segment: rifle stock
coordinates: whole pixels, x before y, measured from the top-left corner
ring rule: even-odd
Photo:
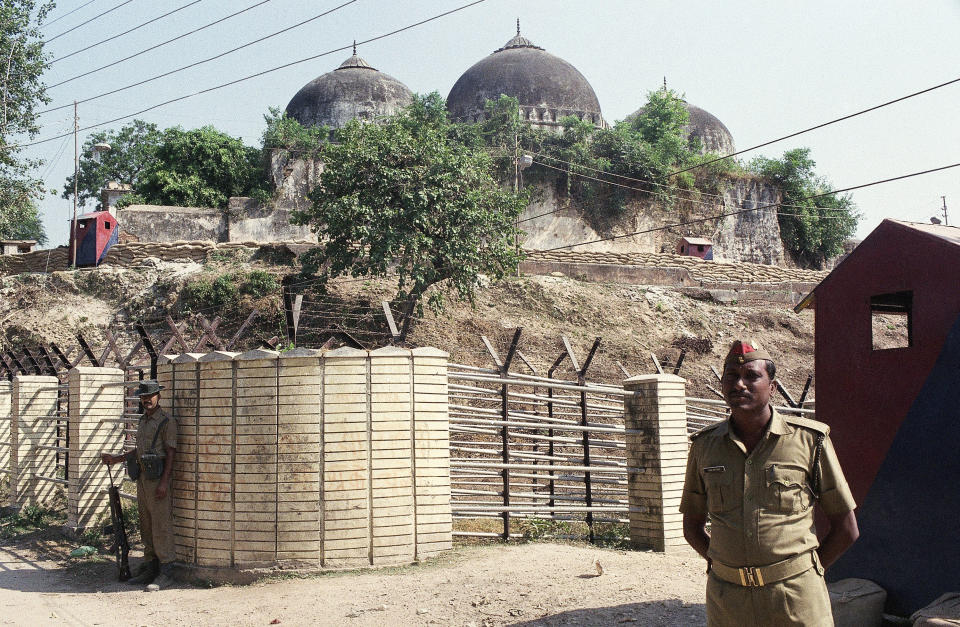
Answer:
[[[116,552],[118,568],[118,581],[126,581],[131,578],[131,574],[128,561],[129,547],[119,489],[113,482],[112,469],[108,466],[110,476],[109,499],[114,539],[113,551]]]

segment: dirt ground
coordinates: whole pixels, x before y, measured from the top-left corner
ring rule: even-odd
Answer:
[[[691,552],[678,555],[607,550],[585,545],[535,543],[459,547],[444,557],[415,566],[274,579],[249,585],[206,588],[181,583],[177,588],[151,593],[117,582],[115,564],[107,561],[66,562],[24,541],[0,544],[0,623],[23,625],[302,625],[449,625],[453,626],[536,625],[705,625],[703,561]],[[595,562],[599,561],[604,573],[599,576]]]

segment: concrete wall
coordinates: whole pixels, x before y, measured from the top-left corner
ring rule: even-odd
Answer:
[[[67,529],[82,530],[109,516],[110,510],[108,489],[110,481],[108,468],[101,463],[101,453],[106,452],[119,453],[124,430],[124,372],[118,368],[78,367],[69,371],[69,414],[68,427],[70,450],[68,458],[67,517]],[[113,472],[117,483],[122,480],[123,466],[116,466]]]
[[[250,198],[234,197],[229,200],[228,242],[265,242],[310,240],[315,238],[308,226],[298,226],[290,223],[291,207],[280,204],[265,206]]]
[[[228,241],[229,225],[226,213],[218,209],[145,205],[131,205],[123,209],[117,210],[115,214],[120,226],[122,243],[133,242],[167,242],[201,240],[220,242]]]
[[[11,482],[12,501],[18,506],[47,504],[55,497],[57,483],[48,480],[56,479],[57,453],[49,447],[57,446],[56,412],[59,380],[55,376],[18,375],[13,380],[10,436],[12,477]]]
[[[326,352],[299,349],[281,354],[260,350],[243,353],[186,354],[163,359],[157,375],[168,389],[169,405],[181,428],[173,493],[177,551],[179,559],[212,577],[262,567],[335,568],[407,563],[452,547],[446,369],[446,353],[433,349],[385,348],[370,352],[347,348]]]

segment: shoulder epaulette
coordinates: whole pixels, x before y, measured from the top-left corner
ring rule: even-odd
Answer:
[[[783,415],[784,421],[792,425],[803,427],[810,429],[825,436],[829,434],[830,428],[828,424],[818,421],[799,417],[791,415]]]
[[[707,426],[694,433],[689,436],[690,440],[692,441],[696,439],[702,435],[717,428],[726,422],[722,420],[716,423]]]

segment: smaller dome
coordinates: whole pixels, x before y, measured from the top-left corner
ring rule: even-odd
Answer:
[[[722,156],[737,152],[732,135],[725,125],[717,117],[702,109],[684,102],[689,113],[688,132],[688,137],[692,139],[696,138],[700,140],[703,151],[716,153]]]
[[[318,77],[299,90],[286,107],[287,114],[307,127],[325,125],[335,129],[343,126],[352,119],[371,121],[390,115],[412,102],[413,98],[411,90],[398,80],[374,68],[356,54],[355,48],[353,54],[336,69]]]
[[[699,139],[702,153],[711,152],[724,156],[736,152],[734,141],[732,135],[725,125],[716,117],[703,109],[687,103],[684,99],[683,103],[689,114],[689,120],[685,128],[689,139]],[[632,121],[643,113],[644,108],[642,107],[626,117],[626,121]]]

